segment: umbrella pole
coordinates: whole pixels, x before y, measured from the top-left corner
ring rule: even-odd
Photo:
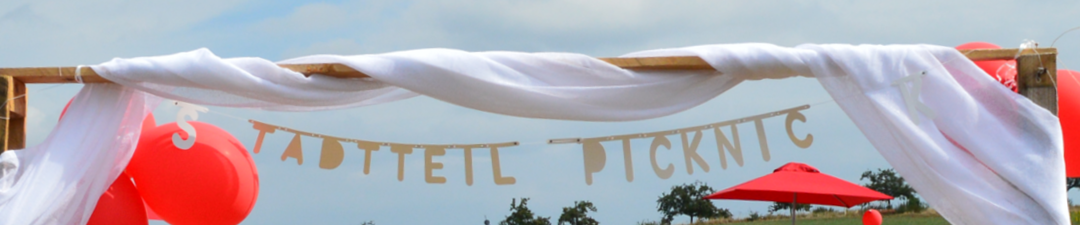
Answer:
[[[793,193],[793,200],[791,204],[792,204],[790,208],[791,208],[792,225],[795,225],[796,209],[795,211],[797,204],[797,193]]]

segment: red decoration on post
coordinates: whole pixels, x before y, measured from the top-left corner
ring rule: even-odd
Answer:
[[[1066,172],[1066,177],[1080,177],[1080,145],[1080,72],[1069,70],[1057,70],[1058,98],[1058,115],[1062,130],[1064,143],[1064,153]]]
[[[99,199],[87,224],[90,225],[121,225],[148,224],[148,220],[143,205],[143,201],[138,191],[127,174],[122,173]]]
[[[213,125],[192,121],[190,123],[199,134],[193,146],[187,150],[178,149],[172,142],[171,134],[179,132],[184,139],[188,135],[180,129],[176,123],[170,123],[145,131],[141,136],[137,150],[129,164],[127,171],[134,179],[147,205],[163,219],[170,224],[238,224],[249,214],[256,201],[258,193],[258,183],[257,170],[245,147],[229,133]]]
[[[1018,86],[1016,80],[1017,73],[1015,60],[982,60],[978,61],[974,61],[974,63],[990,76],[1014,92],[1018,92]],[[976,49],[1000,49],[1001,47],[994,44],[983,42],[969,42],[956,47],[957,50]]]

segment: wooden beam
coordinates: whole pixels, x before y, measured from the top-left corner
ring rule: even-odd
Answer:
[[[7,76],[11,76],[25,83],[77,83],[75,75],[76,67],[29,67],[27,68],[0,68],[0,75]],[[84,83],[107,83],[109,81],[101,77],[89,67],[81,67],[81,77]]]
[[[320,74],[333,77],[342,78],[369,78],[369,76],[363,73],[345,65],[336,63],[331,64],[281,64],[280,67],[304,74],[305,76],[309,76],[313,74]]]
[[[701,58],[694,56],[676,56],[670,57],[611,58],[600,58],[598,59],[622,68],[634,70],[714,70],[714,68]],[[25,83],[76,83],[75,67],[35,67],[33,68],[0,68],[0,75],[12,76]],[[342,78],[366,78],[370,76],[342,64],[282,64],[281,67],[299,72],[305,75],[319,74]],[[964,55],[973,60],[990,60],[1013,59],[1020,55],[1044,55],[1057,53],[1056,48],[1038,48],[1034,49],[984,49],[960,50]],[[82,67],[81,72],[81,77],[84,83],[105,83],[109,82],[87,67]]]
[[[699,57],[691,56],[679,56],[677,57],[654,57],[632,58],[599,58],[604,61],[623,68],[637,70],[714,70],[711,66]],[[28,68],[0,68],[0,75],[12,76],[25,83],[78,83],[75,74],[76,67],[32,67]],[[281,64],[280,67],[295,71],[307,75],[318,74],[341,78],[368,78],[369,76],[343,64],[331,63],[333,64]],[[80,75],[84,83],[106,83],[110,82],[88,67],[82,67]]]
[[[693,56],[682,56],[678,57],[653,57],[631,58],[600,58],[598,59],[622,68],[633,70],[716,70],[711,65],[699,57]]]
[[[1019,49],[1013,48],[1011,49],[980,49],[958,50],[970,59],[975,61],[984,60],[1007,60],[1016,59],[1020,56],[1026,55],[1047,54],[1057,54],[1057,48],[1046,48],[1024,49],[1022,51]]]

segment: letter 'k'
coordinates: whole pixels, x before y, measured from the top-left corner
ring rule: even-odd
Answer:
[[[931,119],[931,120],[937,117],[934,111],[919,101],[919,95],[921,91],[921,83],[922,77],[927,76],[925,71],[918,74],[913,74],[893,81],[891,86],[897,86],[901,93],[902,97],[907,109],[907,113],[912,122],[917,124],[920,122],[919,117],[916,111],[921,112]],[[911,83],[911,85],[907,85],[906,83]]]

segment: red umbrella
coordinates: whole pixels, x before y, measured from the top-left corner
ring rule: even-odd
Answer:
[[[822,173],[815,168],[805,164],[791,162],[777,169],[771,174],[719,191],[705,197],[707,199],[723,199],[769,201],[789,203],[829,205],[836,206],[842,206],[847,208],[872,201],[892,199],[892,197],[865,187]],[[794,223],[794,212],[795,207],[792,207],[792,218]]]

